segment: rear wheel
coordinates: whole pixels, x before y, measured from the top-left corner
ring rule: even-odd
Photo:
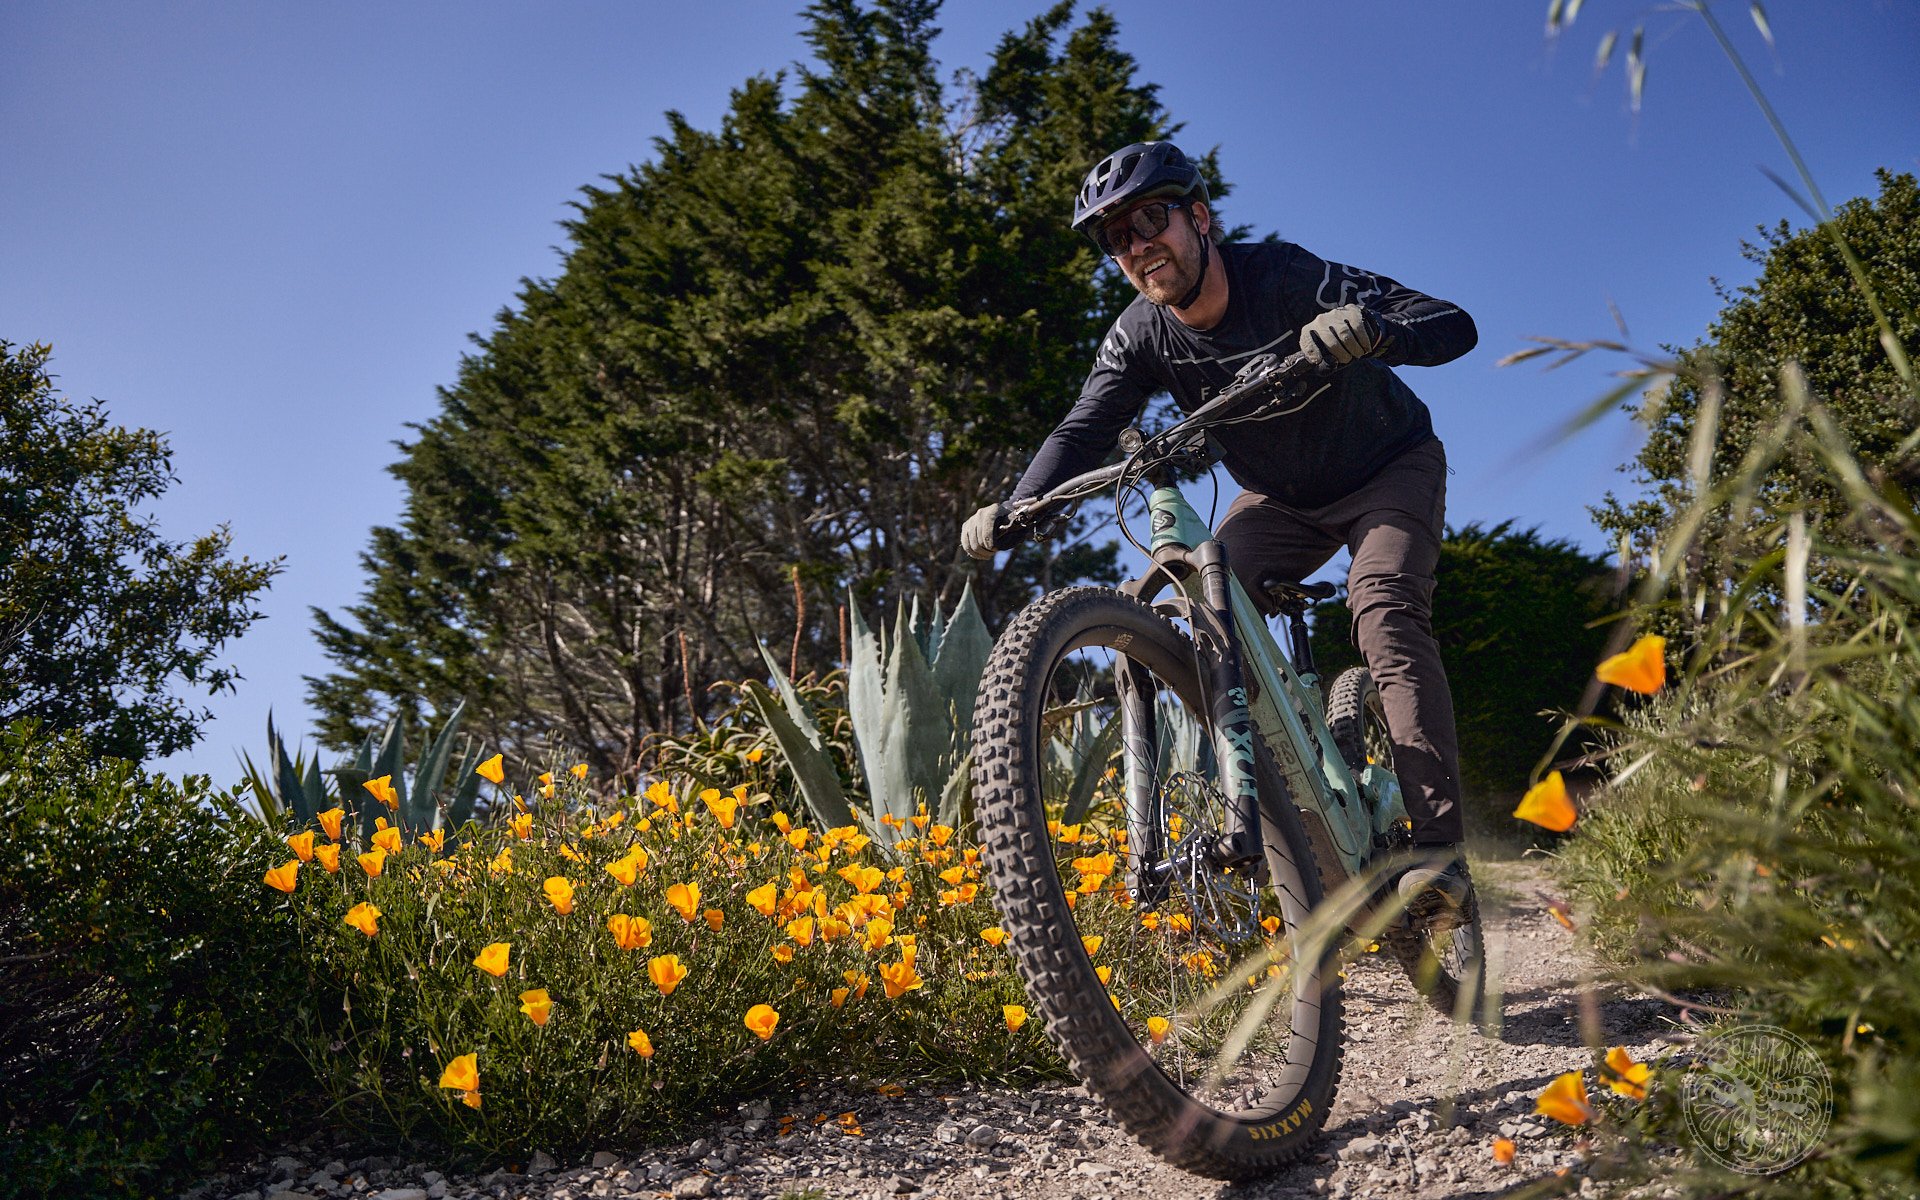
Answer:
[[[1276,773],[1260,762],[1263,855],[1258,863],[1229,872],[1211,865],[1205,851],[1225,829],[1227,806],[1216,769],[1199,653],[1191,640],[1148,606],[1110,589],[1078,588],[1049,594],[1017,616],[997,643],[985,674],[973,732],[974,792],[988,869],[1023,977],[1051,1037],[1075,1072],[1139,1141],[1178,1166],[1222,1179],[1256,1175],[1299,1157],[1325,1120],[1339,1076],[1341,1035],[1336,965],[1326,954],[1296,954],[1293,936],[1320,898],[1319,881],[1298,816]],[[1153,715],[1127,746],[1120,709]],[[1135,764],[1134,803],[1128,806],[1128,758]]]
[[[1476,894],[1470,893],[1466,911],[1456,923],[1408,923],[1402,918],[1382,933],[1380,940],[1407,973],[1417,992],[1442,1014],[1472,1020],[1483,999],[1485,983],[1484,940]],[[1364,668],[1351,668],[1337,677],[1328,697],[1327,726],[1345,763],[1366,788],[1373,771],[1394,772],[1394,752],[1378,687]],[[1395,849],[1411,850],[1410,840]]]

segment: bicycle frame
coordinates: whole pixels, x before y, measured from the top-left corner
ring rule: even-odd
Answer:
[[[1369,765],[1357,779],[1340,755],[1329,732],[1318,688],[1286,659],[1248,594],[1227,567],[1225,549],[1177,488],[1163,482],[1153,489],[1148,503],[1153,569],[1120,589],[1149,603],[1172,581],[1183,595],[1171,606],[1190,621],[1196,641],[1209,644],[1210,677],[1204,682],[1229,811],[1228,860],[1242,862],[1259,847],[1256,771],[1251,739],[1258,736],[1299,808],[1318,856],[1338,864],[1340,876],[1353,878],[1407,814],[1397,777],[1383,766]],[[1138,851],[1150,862],[1162,857],[1152,813],[1154,753],[1151,716],[1127,700],[1129,671],[1121,670],[1128,818],[1131,829],[1150,832]]]

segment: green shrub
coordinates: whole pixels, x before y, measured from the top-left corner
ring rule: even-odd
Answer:
[[[1770,438],[1771,452],[1817,461],[1851,513],[1846,529],[1811,528],[1797,512],[1755,522],[1732,556],[1737,582],[1719,620],[1691,627],[1683,677],[1673,691],[1613,730],[1615,782],[1583,818],[1563,852],[1562,871],[1624,978],[1641,987],[1708,990],[1729,1000],[1732,1021],[1766,1021],[1796,1031],[1823,1057],[1834,1079],[1835,1117],[1813,1165],[1756,1189],[1766,1195],[1850,1195],[1879,1188],[1911,1189],[1920,1174],[1920,767],[1920,518],[1899,488],[1867,479],[1829,416],[1790,386],[1787,407]],[[1766,469],[1764,455],[1703,500],[1705,505]]]
[[[0,1103],[6,1114],[6,1137],[0,1140],[0,1195],[150,1195],[292,1119],[300,1111],[301,1072],[283,1031],[287,1011],[305,994],[288,913],[261,894],[257,864],[274,838],[196,776],[178,785],[122,761],[93,759],[80,741],[20,722],[0,733],[0,1007]]]

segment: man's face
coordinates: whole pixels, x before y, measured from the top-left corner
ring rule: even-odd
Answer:
[[[1131,283],[1152,302],[1165,305],[1183,297],[1198,280],[1202,260],[1200,234],[1195,225],[1205,211],[1204,206],[1165,208],[1167,201],[1158,198],[1130,208],[1104,222],[1110,244],[1117,246],[1126,239],[1130,247],[1114,259]],[[1168,217],[1166,228],[1144,240],[1127,219],[1137,210],[1159,207]]]

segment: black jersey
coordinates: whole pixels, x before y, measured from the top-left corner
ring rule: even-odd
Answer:
[[[1165,390],[1184,412],[1194,411],[1231,380],[1248,358],[1263,352],[1293,354],[1302,327],[1322,312],[1354,302],[1381,316],[1385,341],[1377,356],[1355,362],[1309,390],[1305,406],[1285,415],[1233,427],[1216,439],[1223,464],[1240,487],[1300,508],[1320,507],[1355,491],[1396,456],[1433,436],[1428,408],[1389,367],[1397,365],[1439,365],[1473,348],[1478,336],[1467,312],[1370,272],[1322,260],[1294,244],[1282,242],[1223,245],[1215,250],[1230,287],[1228,309],[1219,324],[1205,332],[1189,329],[1169,310],[1138,296],[1113,324],[1074,407],[1046,439],[1013,493],[1014,501],[1032,497],[1100,464],[1149,397]]]

